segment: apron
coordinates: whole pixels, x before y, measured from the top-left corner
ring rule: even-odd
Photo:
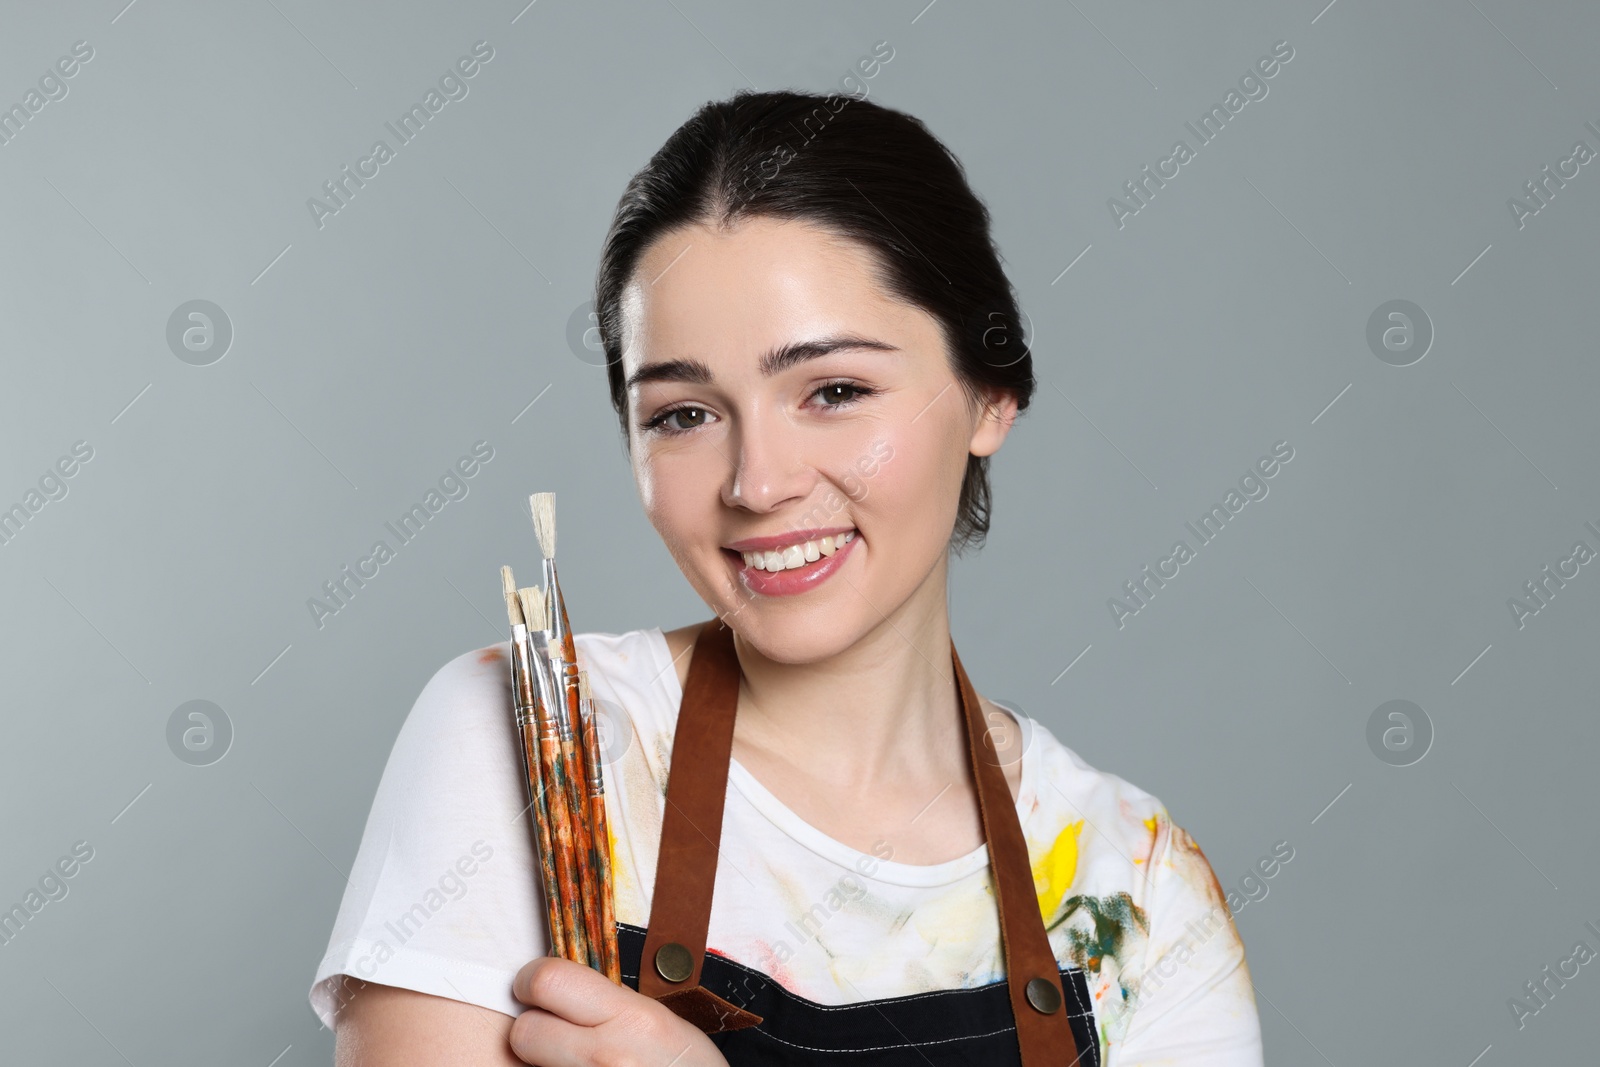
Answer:
[[[708,1034],[730,1063],[813,1063],[829,1053],[845,1054],[851,1064],[971,1063],[1099,1067],[1099,1052],[1085,974],[1079,968],[1058,966],[1038,906],[1027,847],[1004,774],[997,760],[980,758],[986,729],[979,700],[952,646],[951,657],[958,686],[998,907],[1006,980],[987,985],[842,1005],[825,1005],[796,996],[769,976],[724,957],[705,953],[740,676],[732,630],[720,618],[706,621],[697,637],[675,729],[657,869],[647,930],[618,923],[619,952],[625,984],[661,1002]]]

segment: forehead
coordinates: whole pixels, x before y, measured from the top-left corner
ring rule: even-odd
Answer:
[[[867,247],[804,221],[758,218],[745,220],[728,230],[715,230],[698,224],[670,230],[648,246],[621,297],[623,370],[630,371],[648,359],[750,357],[801,334],[820,335],[848,329],[857,331],[902,329],[920,311],[885,296],[878,283],[874,255]]]

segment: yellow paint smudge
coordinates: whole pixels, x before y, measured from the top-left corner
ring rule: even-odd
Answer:
[[[1033,873],[1041,914],[1047,921],[1053,917],[1075,876],[1079,851],[1079,836],[1084,822],[1080,820],[1068,824],[1061,830],[1051,847],[1033,866]]]

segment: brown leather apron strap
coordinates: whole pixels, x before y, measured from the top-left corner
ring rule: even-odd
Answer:
[[[699,986],[716,871],[740,675],[732,631],[719,617],[703,625],[696,642],[675,728],[649,924],[640,964],[639,991],[668,1005],[675,1012],[708,1033],[744,1028],[763,1020]]]
[[[732,630],[719,618],[706,621],[698,634],[675,730],[650,918],[640,964],[639,991],[660,1001],[709,1034],[758,1025],[763,1019],[700,987],[717,861],[740,676]],[[999,911],[1003,958],[1023,1065],[1078,1064],[1078,1053],[1065,1007],[1059,969],[1038,908],[1027,845],[998,756],[990,740],[981,705],[952,645],[951,653]]]
[[[951,656],[966,724],[969,758],[977,785],[980,813],[998,905],[1004,963],[1023,1067],[1052,1063],[1076,1065],[1078,1053],[1066,1010],[1058,963],[1051,948],[1037,900],[1028,850],[1010,790],[983,716],[981,704],[952,644]]]

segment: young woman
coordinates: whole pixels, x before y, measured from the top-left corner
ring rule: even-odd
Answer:
[[[714,619],[681,629],[579,634],[578,652],[614,725],[606,770],[624,987],[581,965],[548,956],[539,880],[529,840],[503,645],[476,650],[448,662],[420,693],[386,767],[311,1001],[337,1038],[340,1065],[813,1063],[1261,1064],[1259,1023],[1242,946],[1208,861],[1155,797],[1086,763],[1035,720],[977,696],[953,647],[946,594],[950,553],[982,542],[991,516],[987,465],[1035,388],[1015,300],[989,234],[989,217],[954,157],[913,117],[857,98],[768,91],[705,105],[628,184],[605,244],[595,300],[612,392],[645,513]]]

